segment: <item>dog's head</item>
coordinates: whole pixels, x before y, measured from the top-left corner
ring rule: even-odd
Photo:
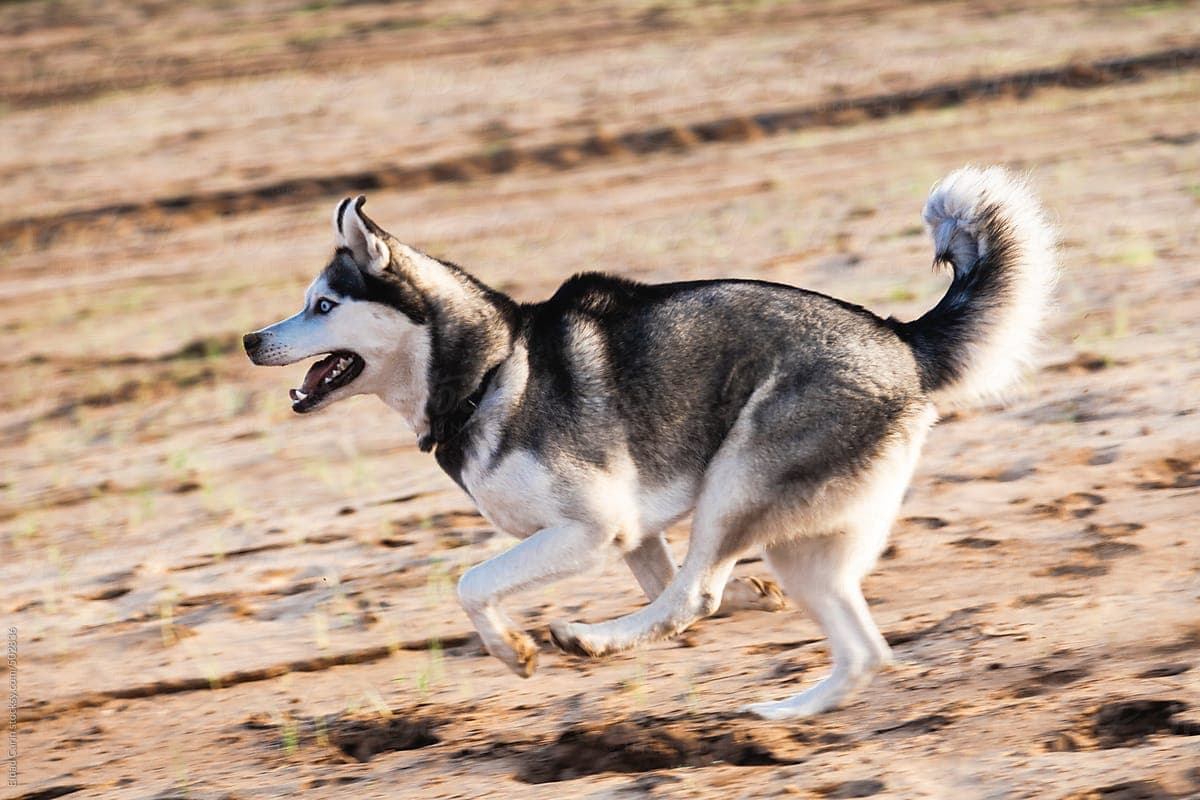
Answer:
[[[290,391],[294,412],[309,413],[352,395],[374,393],[401,412],[418,431],[427,399],[431,345],[430,315],[439,284],[454,279],[439,262],[396,241],[362,212],[365,198],[341,200],[334,212],[335,252],[333,258],[307,290],[303,308],[293,316],[244,336],[244,347],[255,365],[286,365],[317,356],[325,356],[311,366],[301,386]]]

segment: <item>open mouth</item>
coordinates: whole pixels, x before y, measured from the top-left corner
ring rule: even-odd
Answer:
[[[360,375],[365,365],[364,360],[355,353],[348,351],[335,351],[314,364],[309,370],[300,388],[290,390],[289,394],[293,402],[292,409],[300,414],[315,408],[324,397],[333,391],[350,383]]]

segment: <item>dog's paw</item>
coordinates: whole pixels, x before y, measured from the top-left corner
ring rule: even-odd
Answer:
[[[815,716],[833,709],[836,705],[810,698],[806,699],[802,695],[782,701],[753,703],[738,708],[739,713],[752,715],[761,719],[774,721],[805,718]]]
[[[766,720],[779,720],[790,719],[812,715],[813,712],[805,712],[788,706],[785,702],[762,702],[758,703],[748,704],[738,708],[738,713],[754,716]]]
[[[550,626],[550,633],[553,643],[563,652],[582,657],[595,658],[601,654],[595,652],[576,634],[574,624],[562,621],[553,621]]]
[[[505,632],[505,640],[510,650],[511,656],[500,658],[514,673],[523,678],[529,678],[536,672],[538,664],[538,648],[534,640],[528,634],[518,631]]]
[[[780,586],[773,580],[754,577],[732,579],[726,586],[723,596],[720,611],[727,612],[743,610],[778,611],[787,608],[787,602]]]
[[[853,671],[835,672],[809,688],[792,697],[779,701],[750,704],[738,710],[752,714],[764,719],[778,720],[810,717],[839,708],[868,684],[878,668],[862,668]]]
[[[788,607],[787,600],[781,587],[772,579],[749,576],[745,580],[753,589],[758,596],[757,609],[767,611],[779,611]]]

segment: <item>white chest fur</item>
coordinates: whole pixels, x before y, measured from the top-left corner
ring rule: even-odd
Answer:
[[[519,538],[526,538],[541,529],[555,525],[560,515],[560,504],[555,477],[548,468],[527,451],[516,451],[506,455],[491,469],[484,469],[480,459],[469,459],[463,470],[462,479],[484,517],[502,531]]]
[[[629,461],[603,469],[581,469],[578,465],[558,471],[528,450],[507,453],[492,469],[486,471],[469,462],[462,472],[463,481],[483,515],[498,528],[518,538],[526,538],[541,529],[583,523],[601,535],[619,536],[624,547],[634,548],[646,535],[656,534],[689,512],[694,502],[697,480],[682,478],[663,486],[651,488],[641,485]]]

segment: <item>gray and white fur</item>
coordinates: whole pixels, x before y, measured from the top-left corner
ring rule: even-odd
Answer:
[[[743,279],[647,285],[595,272],[571,277],[546,302],[518,303],[454,266],[399,242],[362,213],[363,199],[341,201],[334,214],[336,253],[309,289],[300,313],[245,337],[245,348],[255,364],[282,365],[325,354],[292,395],[296,412],[310,412],[353,394],[374,393],[401,414],[444,470],[471,496],[484,516],[520,543],[462,575],[458,595],[489,652],[525,678],[536,670],[537,645],[500,607],[509,595],[598,568],[612,553],[622,556],[651,602],[633,614],[600,623],[554,622],[549,630],[561,650],[597,658],[675,635],[719,608],[781,605],[768,581],[729,581],[738,558],[760,552],[788,595],[808,612],[829,638],[834,667],[827,678],[791,698],[748,706],[752,713],[773,719],[813,715],[843,703],[889,661],[889,649],[870,616],[859,585],[880,554],[939,404],[996,395],[1011,385],[1032,353],[1057,273],[1054,232],[1026,183],[998,168],[967,168],[949,174],[931,193],[923,214],[935,244],[934,258],[954,270],[949,291],[932,310],[912,322],[881,318],[859,306],[790,286]],[[677,567],[663,539],[664,530],[690,513],[693,527],[685,560]]]

